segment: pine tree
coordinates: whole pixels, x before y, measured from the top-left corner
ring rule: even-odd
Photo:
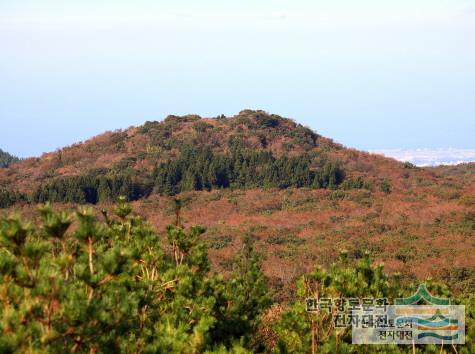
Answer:
[[[228,328],[236,313],[234,308],[223,307],[222,303],[234,303],[234,297],[241,299],[245,294],[238,293],[251,285],[235,287],[235,292],[228,291],[226,283],[221,276],[211,273],[205,244],[199,240],[205,229],[198,226],[185,230],[178,225],[168,227],[167,234],[171,254],[164,253],[159,236],[139,218],[132,215],[132,208],[122,197],[111,215],[103,210],[106,223],[99,222],[92,209],[82,207],[74,214],[63,212],[55,213],[49,205],[40,209],[40,226],[24,223],[17,217],[0,218],[0,343],[0,352],[168,352],[179,353],[202,352],[247,352],[240,342],[253,335],[243,329],[252,327],[243,319],[241,331],[224,339],[215,336],[217,328]],[[255,326],[258,309],[252,309]],[[77,225],[71,230],[73,221]]]
[[[228,318],[222,323],[226,325],[216,328],[214,335],[217,337],[232,339],[242,337],[245,341],[246,345],[256,345],[256,343],[251,343],[252,338],[249,334],[256,332],[260,323],[260,317],[264,311],[270,306],[271,302],[270,292],[268,288],[263,274],[260,267],[260,258],[254,250],[253,241],[250,235],[246,234],[242,239],[242,247],[240,253],[236,256],[234,265],[233,278],[228,284],[226,291],[226,302],[227,306],[225,316]]]
[[[112,193],[110,185],[108,182],[108,180],[104,178],[100,178],[99,183],[97,194],[98,194],[98,199],[100,202],[104,202],[112,199]]]

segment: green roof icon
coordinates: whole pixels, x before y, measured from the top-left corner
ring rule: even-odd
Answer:
[[[449,299],[436,298],[429,293],[425,284],[420,284],[418,288],[416,293],[409,297],[403,298],[395,299],[395,305],[413,305],[418,303],[422,299],[429,303],[433,305],[449,305]]]

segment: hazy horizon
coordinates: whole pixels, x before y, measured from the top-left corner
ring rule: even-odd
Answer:
[[[148,120],[161,120],[169,114],[180,115],[194,113],[202,116],[233,115],[245,108],[261,109],[290,118],[347,146],[364,150],[389,149],[474,149],[475,113],[475,6],[473,1],[420,0],[379,2],[375,1],[296,1],[291,3],[283,1],[242,2],[234,4],[211,1],[138,1],[133,4],[121,1],[67,3],[51,0],[39,2],[20,0],[0,3],[0,42],[2,49],[0,60],[0,148],[21,157],[39,155],[110,130],[139,125]]]

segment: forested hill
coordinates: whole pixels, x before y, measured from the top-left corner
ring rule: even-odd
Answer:
[[[20,160],[16,157],[0,149],[0,168],[4,168],[15,162],[19,161]]]
[[[179,116],[169,116],[160,122],[148,121],[144,125],[102,134],[82,143],[72,145],[36,158],[30,158],[0,170],[0,206],[8,206],[18,201],[43,202],[48,201],[82,203],[95,203],[125,195],[131,200],[140,199],[154,193],[171,195],[189,190],[209,190],[219,188],[278,188],[297,187],[320,188],[380,188],[390,191],[408,187],[400,181],[410,181],[412,177],[435,179],[434,173],[378,156],[346,148],[289,119],[261,111],[244,110],[232,117],[202,118],[196,115]]]
[[[475,231],[475,164],[429,168],[420,168],[380,156],[346,148],[288,119],[260,111],[245,110],[232,117],[201,118],[197,116],[170,116],[160,122],[147,122],[141,126],[103,134],[86,141],[38,157],[22,160],[0,170],[0,208],[0,215],[14,211],[30,217],[37,214],[37,203],[51,201],[58,210],[68,209],[82,203],[97,203],[99,212],[119,196],[127,196],[140,215],[150,221],[159,232],[166,232],[165,226],[173,223],[177,206],[181,206],[181,219],[188,225],[200,224],[207,228],[206,239],[212,251],[210,257],[215,268],[221,272],[230,272],[230,261],[240,247],[239,237],[248,233],[256,240],[259,251],[265,256],[264,270],[274,287],[289,298],[296,276],[312,269],[316,262],[328,267],[335,259],[335,249],[348,250],[350,257],[361,258],[365,249],[369,251],[391,272],[401,272],[405,278],[417,279],[430,276],[473,289],[472,277],[475,261],[475,247],[469,241]],[[453,256],[464,253],[455,262]]]

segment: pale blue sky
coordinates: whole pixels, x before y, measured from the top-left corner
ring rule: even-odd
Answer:
[[[147,120],[159,120],[169,114],[197,113],[203,116],[232,115],[245,108],[262,109],[292,118],[348,146],[364,149],[415,148],[475,148],[475,0],[321,1],[182,1],[106,1],[0,0],[0,148],[21,156],[37,155],[90,137],[101,132],[141,124]]]

